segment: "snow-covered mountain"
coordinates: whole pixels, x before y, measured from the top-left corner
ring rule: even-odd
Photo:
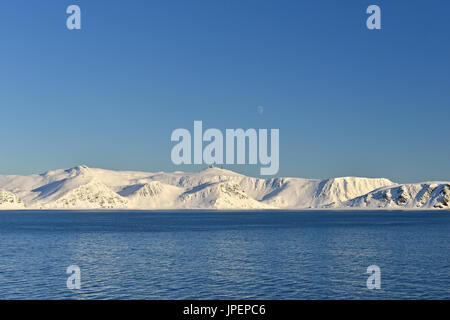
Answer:
[[[6,191],[0,191],[0,210],[3,209],[24,209],[25,207],[24,205],[16,195],[10,192]]]
[[[263,179],[250,177],[231,171],[214,167],[193,173],[176,172],[170,173],[159,172],[155,173],[128,171],[115,171],[78,166],[67,170],[55,170],[40,174],[26,176],[0,175],[0,209],[178,209],[211,209],[226,210],[336,208],[398,208],[415,209],[419,208],[450,209],[450,182],[444,182],[413,184],[397,184],[387,179],[348,177],[325,179],[279,178]]]
[[[416,209],[424,208],[429,209],[433,208],[438,209],[450,209],[450,183],[446,182],[431,182],[429,183],[397,185],[393,187],[387,187],[376,190],[364,195],[348,201],[343,204],[344,206],[360,208],[380,208],[399,209],[403,208]]]

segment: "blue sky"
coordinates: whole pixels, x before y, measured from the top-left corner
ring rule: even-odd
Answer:
[[[278,175],[321,178],[333,176],[382,176],[401,182],[413,182],[427,180],[450,180],[450,30],[448,1],[381,1],[377,0],[321,1],[255,1],[251,0],[131,1],[35,1],[16,0],[0,2],[0,134],[2,138],[0,174],[26,174],[84,164],[94,167],[155,171],[196,170],[201,167],[172,165],[170,158],[170,133],[177,128],[192,129],[194,120],[202,120],[205,128],[280,128],[280,170]],[[365,10],[372,3],[382,8],[382,31],[369,31],[365,25]],[[80,5],[82,12],[82,30],[70,31],[66,29],[66,7],[71,4]],[[260,166],[232,167],[236,171],[258,176]],[[264,106],[263,114],[258,114],[258,106]]]

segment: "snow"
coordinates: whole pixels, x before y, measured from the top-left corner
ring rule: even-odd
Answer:
[[[9,210],[14,209],[25,209],[24,205],[17,196],[10,192],[6,191],[1,191],[0,189],[0,209],[5,209]]]
[[[369,193],[346,202],[342,205],[347,207],[366,208],[402,209],[450,209],[450,182],[427,182],[429,183],[408,184],[398,185],[391,187],[383,188],[370,192]]]
[[[228,170],[212,167],[199,172],[185,173],[180,171],[169,173],[160,172],[116,171],[78,166],[67,170],[53,170],[45,173],[26,176],[8,175],[0,175],[0,209],[134,209],[150,210],[165,209],[211,209],[222,210],[301,209],[352,208],[371,209],[376,208],[393,209],[450,209],[450,182],[428,182],[417,184],[398,184],[383,178],[344,177],[327,179],[277,178],[263,179],[251,177]]]

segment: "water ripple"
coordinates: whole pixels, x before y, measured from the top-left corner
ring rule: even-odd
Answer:
[[[291,212],[285,213],[257,212],[253,213],[181,212],[31,212],[27,213],[1,212],[0,217],[0,299],[450,299],[449,214],[425,212]],[[373,264],[380,266],[382,273],[382,290],[368,290],[366,286],[366,268]],[[66,267],[77,264],[81,269],[82,288],[76,292],[66,289]]]

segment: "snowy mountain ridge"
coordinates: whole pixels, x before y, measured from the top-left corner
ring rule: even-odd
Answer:
[[[247,176],[228,170],[213,167],[194,173],[176,172],[168,173],[160,172],[156,173],[129,171],[116,171],[78,166],[67,170],[54,170],[39,174],[25,176],[9,175],[0,175],[0,210],[47,209],[70,209],[77,210],[100,209],[126,209],[149,210],[188,209],[247,210],[283,209],[287,210],[306,209],[343,209],[348,208],[367,209],[450,209],[450,182],[428,182],[413,184],[398,184],[383,178],[344,177],[327,179],[279,178],[262,179]]]

